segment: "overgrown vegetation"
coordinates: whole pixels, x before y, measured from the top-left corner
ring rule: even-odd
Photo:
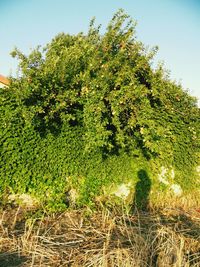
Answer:
[[[156,179],[162,165],[175,171],[174,181],[180,184],[185,192],[199,186],[195,170],[198,164],[199,148],[199,131],[200,127],[199,110],[195,99],[188,94],[181,86],[171,81],[167,73],[160,64],[154,69],[152,65],[157,48],[149,50],[135,38],[135,23],[120,9],[113,17],[104,34],[100,34],[100,27],[95,27],[93,19],[87,34],[81,33],[76,35],[58,34],[43,50],[39,47],[26,56],[17,49],[11,54],[19,59],[19,75],[17,79],[12,78],[9,88],[0,89],[0,126],[1,135],[0,140],[1,158],[0,187],[2,199],[6,199],[6,195],[12,193],[27,193],[40,199],[41,203],[56,210],[61,209],[72,203],[72,197],[67,195],[75,187],[77,196],[75,205],[94,205],[98,196],[102,195],[110,185],[131,182],[134,186],[138,179],[138,174],[142,171],[147,173],[151,180],[151,186],[165,193],[165,185],[161,186]]]

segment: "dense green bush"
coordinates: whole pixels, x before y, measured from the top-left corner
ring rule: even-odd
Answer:
[[[39,197],[44,201],[58,205],[66,202],[66,194],[71,188],[78,187],[80,204],[93,203],[96,196],[102,193],[104,187],[112,183],[119,183],[131,179],[137,181],[136,173],[140,169],[148,169],[151,175],[159,172],[159,166],[173,166],[177,171],[177,179],[182,185],[190,183],[194,177],[193,173],[198,163],[199,143],[199,110],[195,99],[169,78],[167,73],[160,64],[155,70],[152,66],[152,61],[157,49],[147,50],[142,43],[135,39],[135,23],[120,9],[114,16],[103,35],[99,33],[100,27],[95,27],[92,20],[87,34],[68,35],[63,33],[56,36],[43,50],[39,47],[27,56],[16,49],[11,54],[19,59],[19,75],[17,79],[12,78],[10,88],[0,89],[1,159],[0,187],[2,193],[8,190],[21,193],[28,192]]]

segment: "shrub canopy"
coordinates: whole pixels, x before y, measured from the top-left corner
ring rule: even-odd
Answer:
[[[104,34],[100,34],[100,27],[95,27],[93,19],[87,34],[82,33],[71,35],[62,33],[57,35],[43,50],[39,47],[26,56],[16,48],[11,55],[19,59],[19,77],[12,80],[10,87],[5,89],[0,89],[1,113],[0,117],[1,129],[1,160],[2,164],[1,181],[2,187],[24,188],[20,191],[30,191],[30,188],[38,188],[38,182],[42,184],[43,189],[51,184],[59,184],[56,189],[62,191],[67,176],[74,174],[87,176],[91,185],[98,175],[100,182],[104,174],[99,175],[99,166],[104,170],[106,179],[113,176],[115,165],[117,159],[124,164],[127,160],[122,160],[122,154],[129,159],[139,158],[146,162],[153,161],[174,166],[180,170],[187,168],[191,171],[197,165],[199,148],[199,109],[195,98],[190,96],[181,86],[170,80],[169,76],[162,66],[152,67],[153,61],[157,48],[148,49],[135,38],[135,22],[120,9],[113,17]],[[110,167],[102,167],[106,160],[110,160]],[[87,170],[93,170],[91,178]]]

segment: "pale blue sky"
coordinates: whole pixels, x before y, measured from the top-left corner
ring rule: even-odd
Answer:
[[[44,45],[60,32],[75,34],[81,31],[87,32],[90,19],[95,15],[97,24],[102,24],[102,31],[104,31],[108,22],[116,11],[121,7],[138,22],[137,29],[137,37],[146,45],[154,46],[159,45],[159,51],[156,60],[163,60],[166,66],[171,72],[171,78],[181,82],[184,88],[189,90],[190,93],[200,98],[200,0],[101,0],[97,1],[93,0],[0,0],[0,73],[4,75],[15,75],[16,71],[16,62],[9,54],[12,49],[16,46],[25,53],[29,53],[30,49],[35,47],[40,44]]]

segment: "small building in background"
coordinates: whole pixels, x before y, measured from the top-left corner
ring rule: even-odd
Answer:
[[[9,82],[10,84],[9,79],[2,75],[0,75],[0,88],[7,86],[9,86]]]

